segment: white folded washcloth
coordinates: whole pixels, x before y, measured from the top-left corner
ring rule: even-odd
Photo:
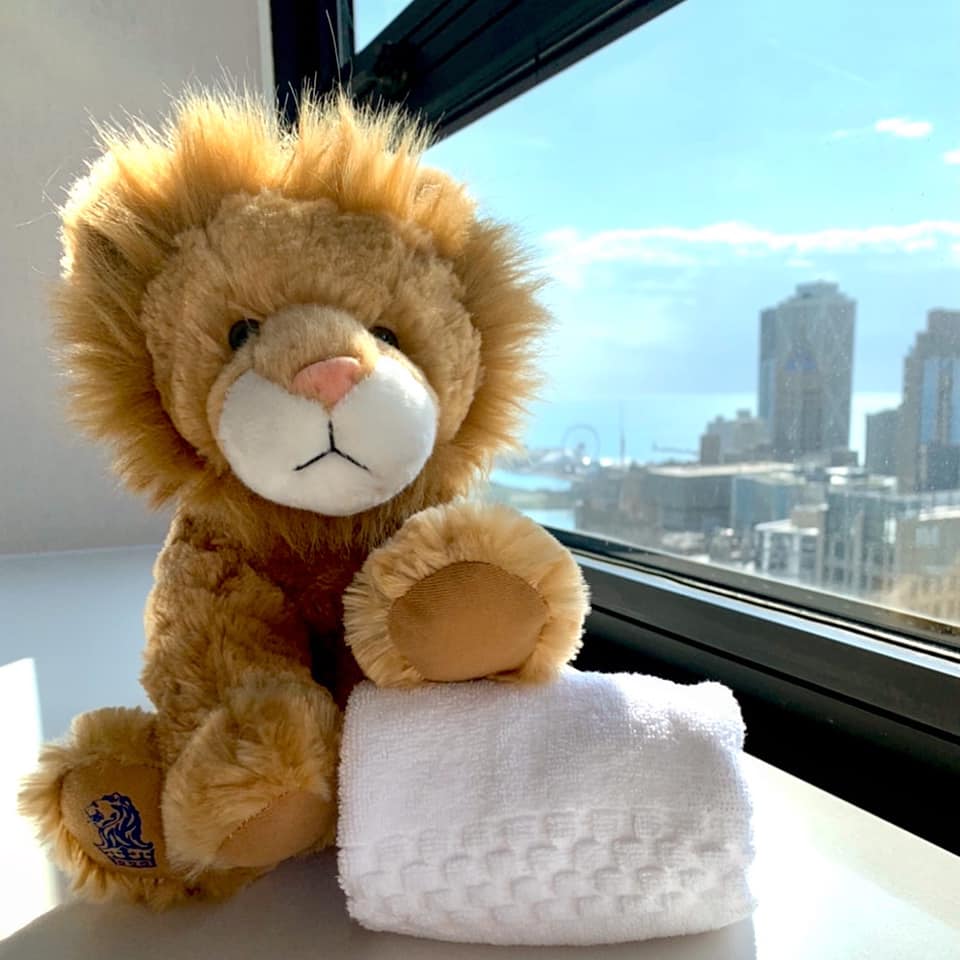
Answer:
[[[479,682],[430,685],[411,690],[385,690],[364,682],[354,692],[347,706],[340,773],[339,872],[351,915],[365,927],[445,940],[499,944],[595,944],[699,932],[720,927],[746,917],[754,907],[744,872],[752,857],[750,804],[740,762],[744,731],[739,708],[730,691],[716,682],[684,686],[644,675],[583,673],[570,669],[554,684],[535,687]]]

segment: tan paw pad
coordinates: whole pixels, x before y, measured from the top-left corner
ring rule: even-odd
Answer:
[[[61,811],[64,825],[87,855],[99,865],[134,875],[152,877],[165,870],[166,862],[160,807],[162,770],[150,765],[127,765],[105,762],[81,767],[69,772],[63,780],[61,792]]]
[[[444,567],[417,583],[391,606],[388,622],[389,633],[397,648],[426,680],[455,681],[480,678],[519,669],[533,652],[548,617],[547,607],[540,595],[524,580],[492,563],[478,562],[456,562]]]
[[[217,866],[224,868],[255,868],[271,866],[315,846],[331,834],[337,807],[334,802],[311,793],[296,791],[282,796],[242,824],[230,834],[220,847],[217,856]]]

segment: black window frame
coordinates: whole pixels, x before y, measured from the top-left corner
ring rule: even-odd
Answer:
[[[731,687],[740,700],[748,727],[747,749],[751,753],[950,850],[960,853],[960,823],[955,804],[960,792],[960,661],[959,630],[936,622],[819,591],[773,581],[580,532],[551,530],[578,558],[592,591],[592,610],[578,667],[608,670],[643,670],[685,681],[717,679]],[[403,104],[431,124],[439,137],[447,136],[684,0],[414,0],[362,50],[354,51],[353,0],[270,0],[277,99],[290,122],[296,121],[296,94],[307,85],[322,92],[339,85],[364,102]]]

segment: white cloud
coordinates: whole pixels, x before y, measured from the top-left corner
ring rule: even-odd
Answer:
[[[960,165],[960,147],[949,151],[945,153],[943,158],[945,163],[952,165]]]
[[[783,255],[790,266],[798,266],[815,254],[841,255],[858,253],[903,254],[937,250],[941,245],[960,242],[960,221],[933,220],[899,225],[880,225],[857,228],[835,227],[809,232],[781,233],[734,221],[695,227],[661,226],[617,229],[582,235],[574,228],[566,227],[548,233],[542,239],[545,254],[544,265],[551,274],[568,287],[578,289],[583,286],[585,269],[597,264],[626,263],[673,268],[688,267],[714,261],[723,256],[748,257]]]
[[[583,238],[575,228],[565,227],[544,235],[543,244],[547,251],[546,264],[550,272],[559,280],[571,288],[578,289],[583,285],[583,267],[587,265],[626,262],[651,266],[684,267],[695,265],[698,260],[691,254],[665,245],[648,242],[648,230],[619,229],[604,231]]]
[[[900,138],[919,138],[928,136],[933,131],[933,126],[929,121],[912,120],[902,117],[895,117],[878,120],[873,127],[877,132],[888,133]]]
[[[927,121],[915,120],[903,117],[892,117],[878,120],[872,125],[847,128],[840,128],[832,131],[827,137],[827,141],[833,141],[859,138],[874,132],[888,134],[901,138],[915,139],[929,136],[933,130],[933,124]]]

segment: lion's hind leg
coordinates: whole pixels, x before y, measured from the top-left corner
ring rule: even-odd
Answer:
[[[218,886],[233,888],[241,878],[218,877],[214,883],[186,885],[171,869],[166,854],[160,802],[165,772],[157,749],[154,728],[156,715],[134,708],[104,708],[77,717],[66,740],[43,747],[38,768],[26,781],[20,795],[20,811],[36,823],[41,840],[50,846],[55,862],[68,876],[74,891],[92,900],[121,899],[144,902],[160,909],[196,892],[216,895]]]

